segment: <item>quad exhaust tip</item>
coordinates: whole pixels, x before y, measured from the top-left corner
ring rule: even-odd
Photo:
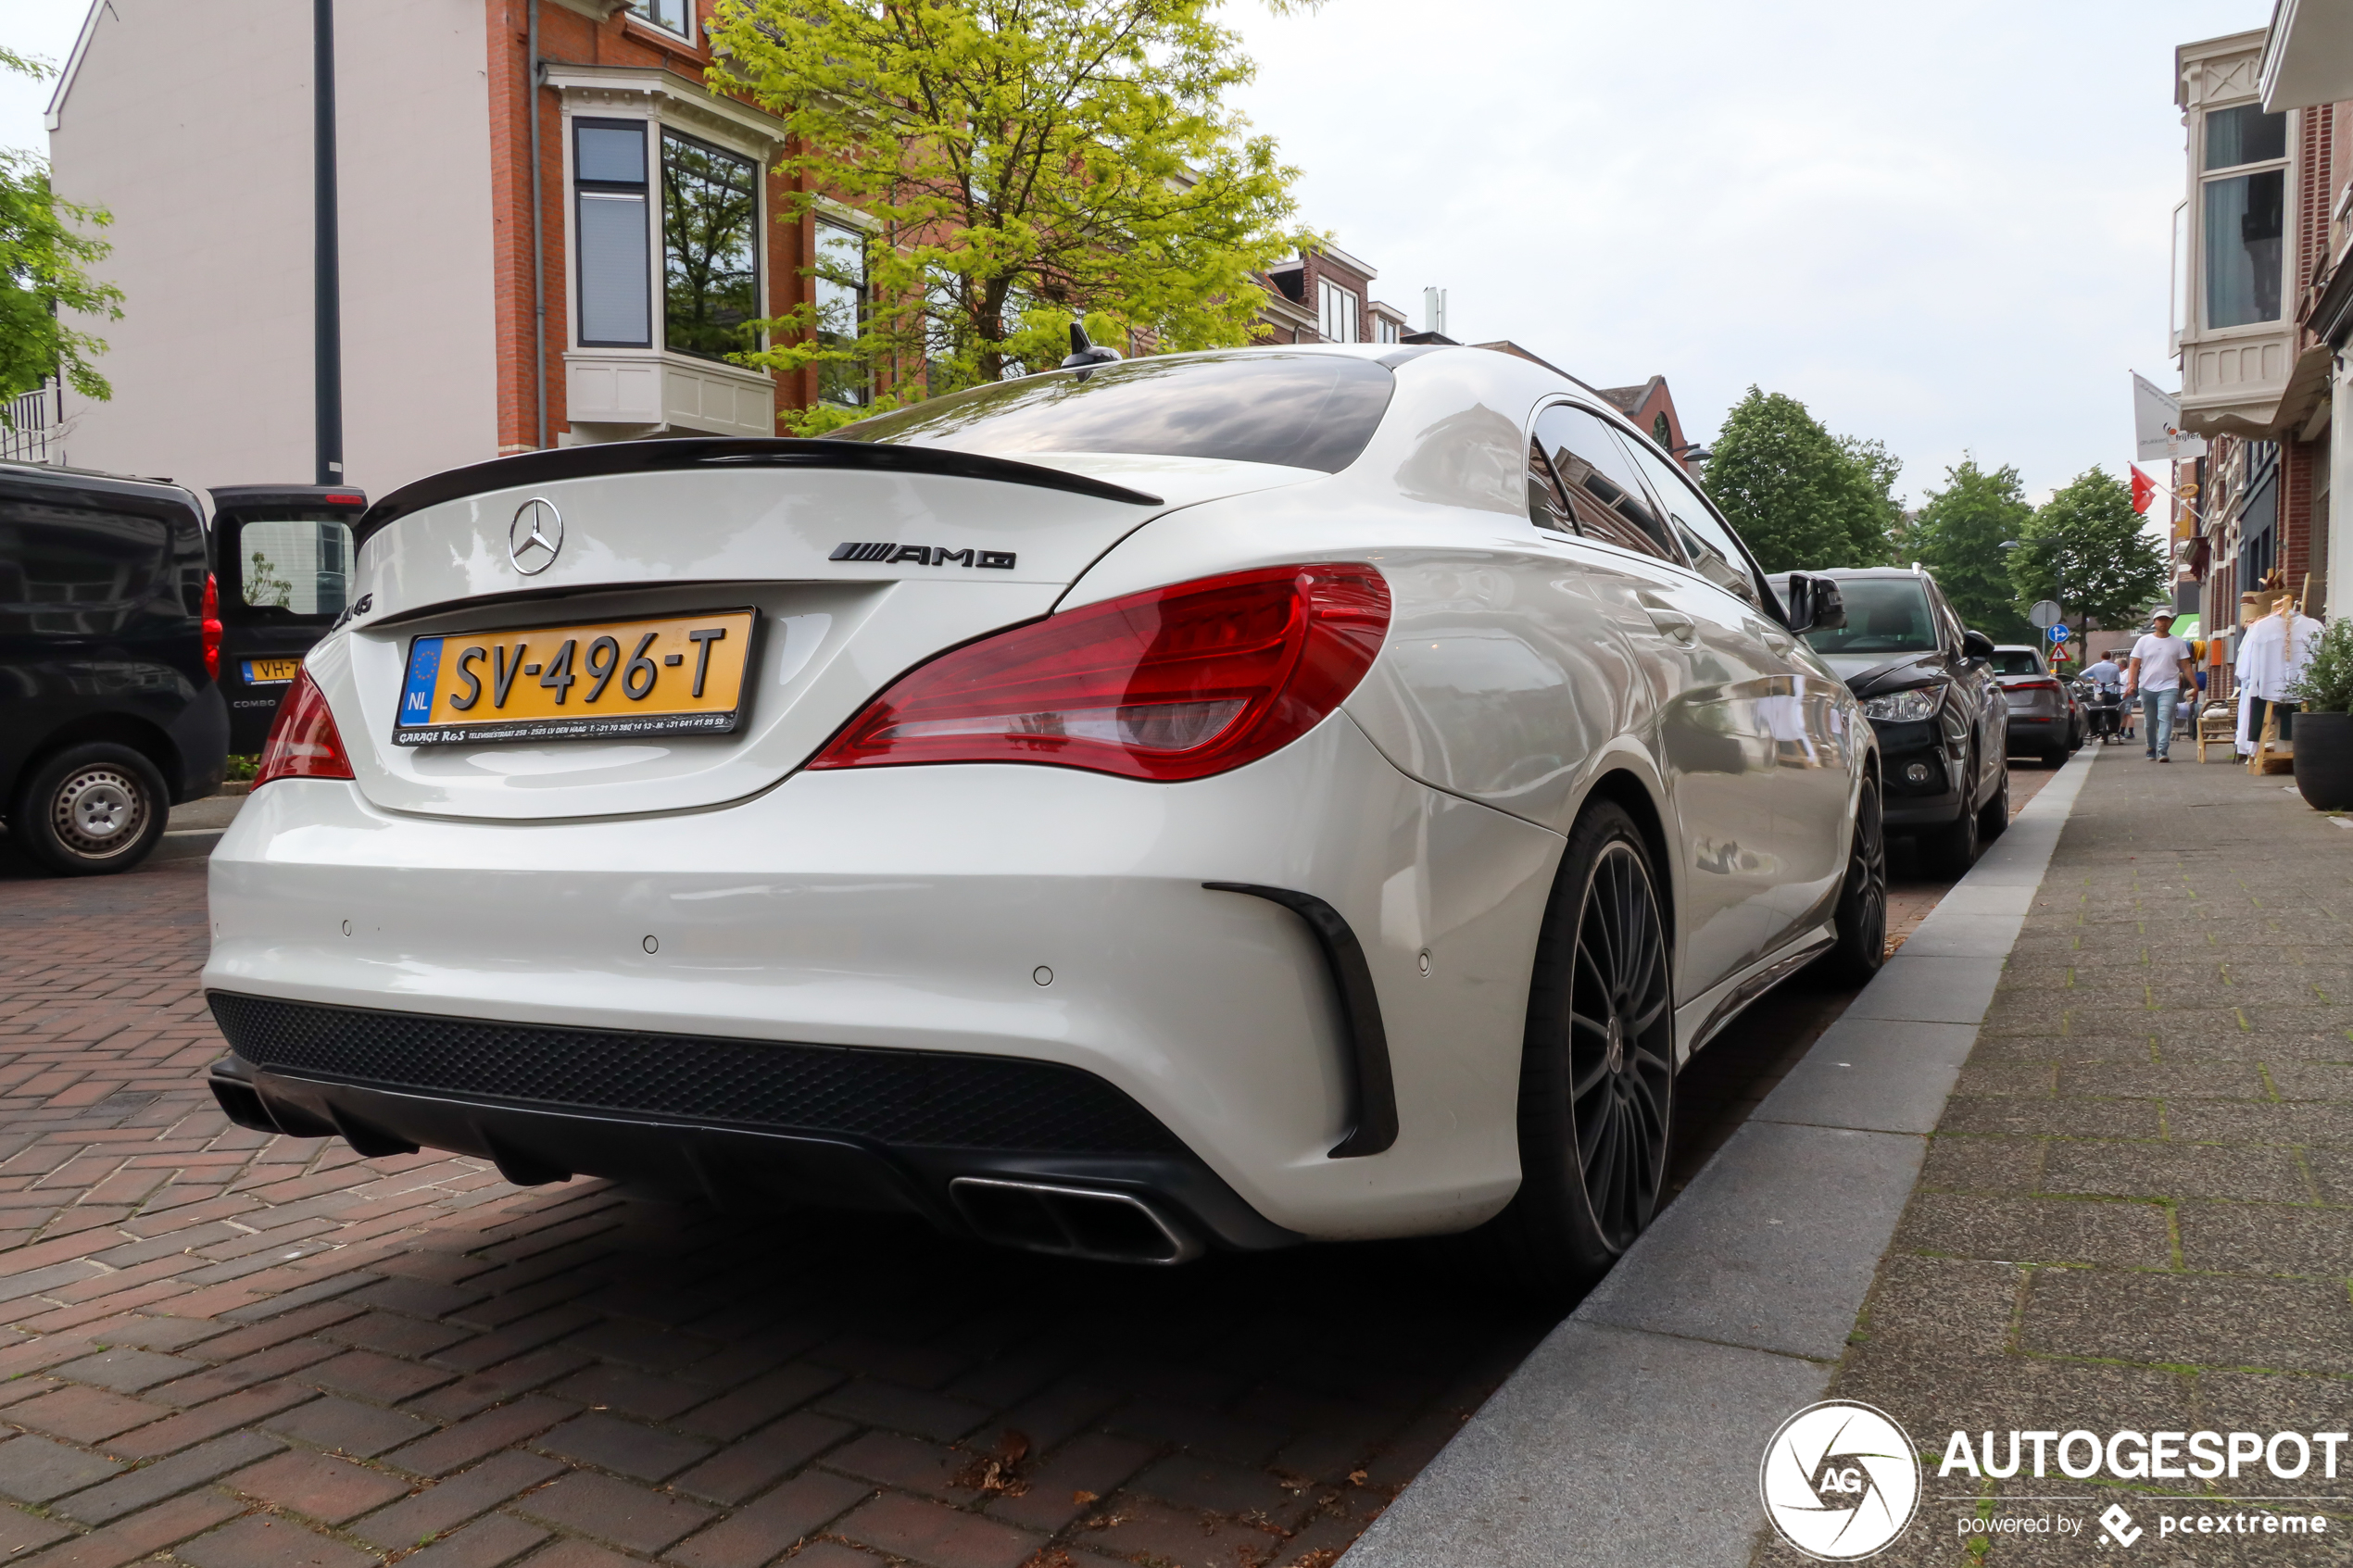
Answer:
[[[992,1242],[1051,1255],[1116,1262],[1172,1265],[1201,1256],[1203,1247],[1192,1234],[1148,1200],[1128,1192],[997,1178],[956,1177],[948,1184],[952,1201],[975,1232]]]

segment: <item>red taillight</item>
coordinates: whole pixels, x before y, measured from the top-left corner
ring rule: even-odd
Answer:
[[[2054,680],[2021,680],[2007,688],[2012,691],[2029,691],[2056,690],[2059,689],[2059,683]]]
[[[302,669],[281,704],[259,759],[254,789],[279,778],[301,777],[350,779],[354,774],[326,699],[306,669]]]
[[[208,677],[219,679],[223,626],[219,617],[219,598],[215,576],[208,573],[200,615],[203,659]]]
[[[868,706],[810,766],[824,769],[875,764],[1000,761],[1054,764],[1157,781],[1191,780],[1235,768],[1273,752],[1315,726],[1350,694],[1378,655],[1390,617],[1390,597],[1385,580],[1369,565],[1318,564],[1233,573],[1141,593],[1056,615],[956,649],[905,675]]]

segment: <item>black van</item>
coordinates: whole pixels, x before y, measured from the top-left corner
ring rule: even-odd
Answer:
[[[145,859],[161,839],[170,807],[219,790],[229,748],[229,716],[217,679],[220,638],[202,508],[195,493],[178,484],[30,465],[0,463],[0,803],[11,841],[27,856],[60,873],[88,874],[124,871]]]
[[[328,631],[346,606],[354,552],[350,527],[367,508],[365,494],[347,487],[246,485],[212,488],[213,536],[222,640],[220,680],[230,715],[232,752],[248,755],[261,750],[281,699],[293,681],[304,654]]]

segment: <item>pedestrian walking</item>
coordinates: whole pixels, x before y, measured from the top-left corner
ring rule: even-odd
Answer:
[[[2173,613],[2162,610],[2152,616],[2151,630],[2135,643],[2130,656],[2125,677],[2125,695],[2128,704],[2138,691],[2142,718],[2146,725],[2146,759],[2170,764],[2170,746],[2180,687],[2193,655],[2188,643],[2171,634]]]

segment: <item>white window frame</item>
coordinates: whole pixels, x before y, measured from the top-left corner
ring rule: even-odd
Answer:
[[[663,4],[665,0],[631,0],[628,10],[630,16],[644,25],[669,35],[682,38],[692,44],[701,42],[697,35],[697,0],[666,0],[670,4],[674,4],[684,14],[684,27],[674,27],[658,19],[652,12],[653,6]]]
[[[770,311],[774,284],[769,258],[769,207],[766,174],[770,150],[749,136],[700,117],[665,117],[663,99],[659,94],[631,94],[632,104],[573,103],[567,93],[560,130],[563,225],[566,249],[566,343],[569,353],[662,356],[708,367],[714,362],[698,357],[673,353],[667,348],[665,270],[663,265],[661,134],[665,127],[750,160],[756,171],[754,232],[758,247],[760,307],[763,316]],[[579,259],[575,120],[641,121],[646,125],[648,191],[646,205],[649,338],[648,347],[613,347],[588,344],[583,341]],[[759,347],[768,347],[767,333],[761,333]]]
[[[1361,341],[1361,317],[1363,298],[1359,293],[1331,280],[1318,277],[1318,330],[1325,342],[1356,343]]]

